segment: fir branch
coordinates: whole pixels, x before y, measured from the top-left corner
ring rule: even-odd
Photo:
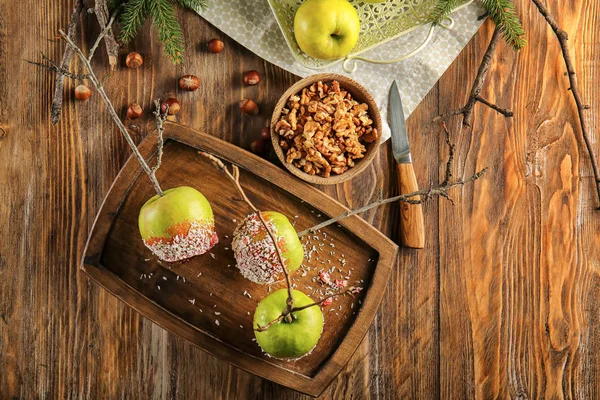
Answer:
[[[123,13],[121,14],[120,21],[121,28],[120,39],[123,43],[128,43],[136,36],[137,32],[144,22],[149,13],[148,0],[130,0],[125,3]]]
[[[164,43],[166,53],[176,65],[181,62],[184,49],[184,41],[182,29],[176,18],[175,3],[192,10],[198,13],[202,13],[207,7],[207,0],[127,0],[124,5],[124,10],[120,19],[121,28],[120,41],[127,43],[134,39],[138,31],[144,23],[147,18],[151,17],[159,35],[159,39]],[[108,0],[110,6],[115,7],[116,0]]]
[[[177,0],[177,1],[181,6],[192,10],[199,14],[206,10],[207,6],[207,1],[205,0]]]
[[[525,33],[518,15],[516,14],[514,5],[511,0],[479,0],[492,20],[501,31],[506,42],[516,50],[518,50],[525,46],[527,42],[524,38]],[[430,20],[436,24],[440,24],[443,19],[449,16],[451,12],[464,2],[464,0],[437,0],[435,5],[430,14]]]
[[[165,44],[165,51],[175,64],[179,64],[182,60],[182,55],[184,48],[183,33],[175,15],[174,5],[168,0],[155,0],[150,2],[149,6],[149,10],[159,35],[159,39]]]
[[[441,21],[450,15],[454,9],[456,9],[459,5],[463,3],[463,0],[438,0],[435,6],[430,14],[430,18],[433,23],[440,25]]]
[[[511,0],[479,0],[482,5],[484,6],[490,17],[501,31],[506,42],[516,50],[523,48],[527,43],[524,37],[525,33],[518,15],[516,14],[514,5]]]

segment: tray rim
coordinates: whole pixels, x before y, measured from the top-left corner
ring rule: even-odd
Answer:
[[[315,374],[311,377],[284,368],[265,359],[244,353],[193,326],[145,296],[117,277],[100,263],[106,237],[116,216],[133,185],[144,173],[134,156],[130,156],[117,175],[103,201],[92,226],[83,254],[80,268],[86,275],[137,312],[171,333],[183,338],[202,350],[245,371],[314,397],[319,396],[347,364],[368,331],[380,305],[391,271],[397,260],[398,246],[386,236],[360,217],[352,216],[339,223],[380,254],[379,259],[359,312],[340,344]],[[218,155],[228,162],[232,162],[298,197],[314,207],[322,209],[318,206],[340,213],[349,210],[334,199],[308,184],[290,176],[287,172],[251,153],[221,139],[172,122],[165,122],[164,140],[171,139],[194,148],[201,148]],[[140,153],[147,159],[156,153],[157,134],[156,130],[144,138],[139,147]],[[239,153],[234,161],[224,153],[227,149]],[[288,179],[296,180],[296,185],[281,186]],[[315,204],[316,197],[327,200],[327,204]],[[233,350],[237,354],[235,358],[231,356]],[[256,164],[251,168],[248,163]]]

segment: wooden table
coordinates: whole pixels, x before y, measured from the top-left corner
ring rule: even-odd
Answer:
[[[600,220],[588,156],[583,150],[575,110],[556,39],[531,3],[517,5],[531,44],[518,54],[501,43],[483,93],[485,97],[516,112],[509,120],[478,104],[473,130],[459,133],[459,117],[449,124],[457,150],[454,176],[467,176],[486,165],[490,169],[483,179],[452,192],[455,203],[434,200],[425,205],[426,250],[402,250],[376,320],[352,360],[322,398],[422,398],[561,397],[596,398],[600,397]],[[54,76],[25,63],[24,59],[38,60],[40,50],[58,60],[64,45],[52,40],[58,28],[67,25],[73,2],[1,1],[0,7],[0,315],[0,398],[301,398],[297,393],[258,378],[219,361],[146,320],[86,278],[78,269],[86,239],[99,205],[130,152],[96,93],[87,103],[75,103],[70,82],[61,124],[52,128],[49,118]],[[146,25],[136,41],[122,49],[122,55],[135,48],[145,56],[145,65],[136,71],[121,67],[104,81],[110,96],[123,114],[126,103],[137,101],[148,111],[152,98],[176,95],[182,103],[180,122],[245,147],[258,136],[278,96],[297,78],[249,53],[191,12],[180,12],[187,40],[187,60],[176,68],[164,57],[155,33]],[[447,152],[439,126],[430,124],[434,116],[463,105],[493,27],[486,23],[408,120],[418,181],[422,187],[439,182]],[[584,100],[593,107],[588,113],[595,151],[600,154],[598,129],[600,110],[600,2],[575,0],[568,2],[549,1],[553,13],[568,32]],[[323,190],[354,208],[397,191],[389,142],[369,169],[353,182]],[[396,205],[371,211],[363,217],[394,239],[399,215]],[[175,80],[184,73],[197,73],[203,84],[195,94],[178,93]],[[256,98],[262,110],[259,118],[240,116],[236,102],[243,97]],[[240,73],[250,69],[258,69],[264,80],[256,87],[243,87]],[[227,48],[219,55],[205,53],[205,43],[214,36],[224,39]],[[148,118],[131,127],[137,142],[149,132],[153,122]],[[98,32],[93,16],[83,16],[87,44]],[[101,77],[109,72],[103,48],[95,62]]]

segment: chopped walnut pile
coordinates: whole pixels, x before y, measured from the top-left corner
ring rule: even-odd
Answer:
[[[320,81],[290,97],[275,128],[280,136],[280,145],[286,156],[286,161],[294,165],[308,174],[328,177],[332,174],[341,174],[354,166],[357,160],[364,157],[366,150],[364,143],[369,143],[377,140],[379,134],[368,114],[368,105],[354,100],[350,93],[340,87],[339,82],[334,80],[328,85]]]

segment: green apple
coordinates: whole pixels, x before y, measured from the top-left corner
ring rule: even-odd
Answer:
[[[336,59],[346,56],[356,45],[360,31],[360,21],[356,9],[346,0],[306,0],[297,10],[294,20],[294,34],[300,49],[310,56],[319,59]]]
[[[265,331],[254,331],[257,342],[263,351],[273,357],[281,359],[297,359],[309,353],[317,344],[323,331],[324,319],[323,314],[319,306],[313,306],[300,311],[290,313],[292,317],[291,322],[286,322],[285,319],[272,325]],[[286,308],[287,294],[287,289],[280,289],[265,297],[257,306],[253,320],[255,329],[266,325],[279,317]],[[299,307],[313,303],[309,297],[300,291],[293,289],[294,306]]]
[[[218,239],[215,231],[213,211],[208,201],[198,190],[185,186],[164,190],[163,196],[156,195],[146,202],[141,208],[138,221],[139,229],[145,245],[157,256],[164,261],[172,262],[181,260],[205,253],[217,243]]]
[[[257,214],[255,213],[245,218],[236,228],[233,234],[232,247],[236,261],[236,265],[244,277],[256,283],[269,284],[279,281],[283,272],[274,244]],[[304,249],[293,226],[285,215],[274,211],[266,211],[261,213],[263,218],[276,238],[278,247],[281,252],[288,271],[292,272],[298,269],[304,260]]]

